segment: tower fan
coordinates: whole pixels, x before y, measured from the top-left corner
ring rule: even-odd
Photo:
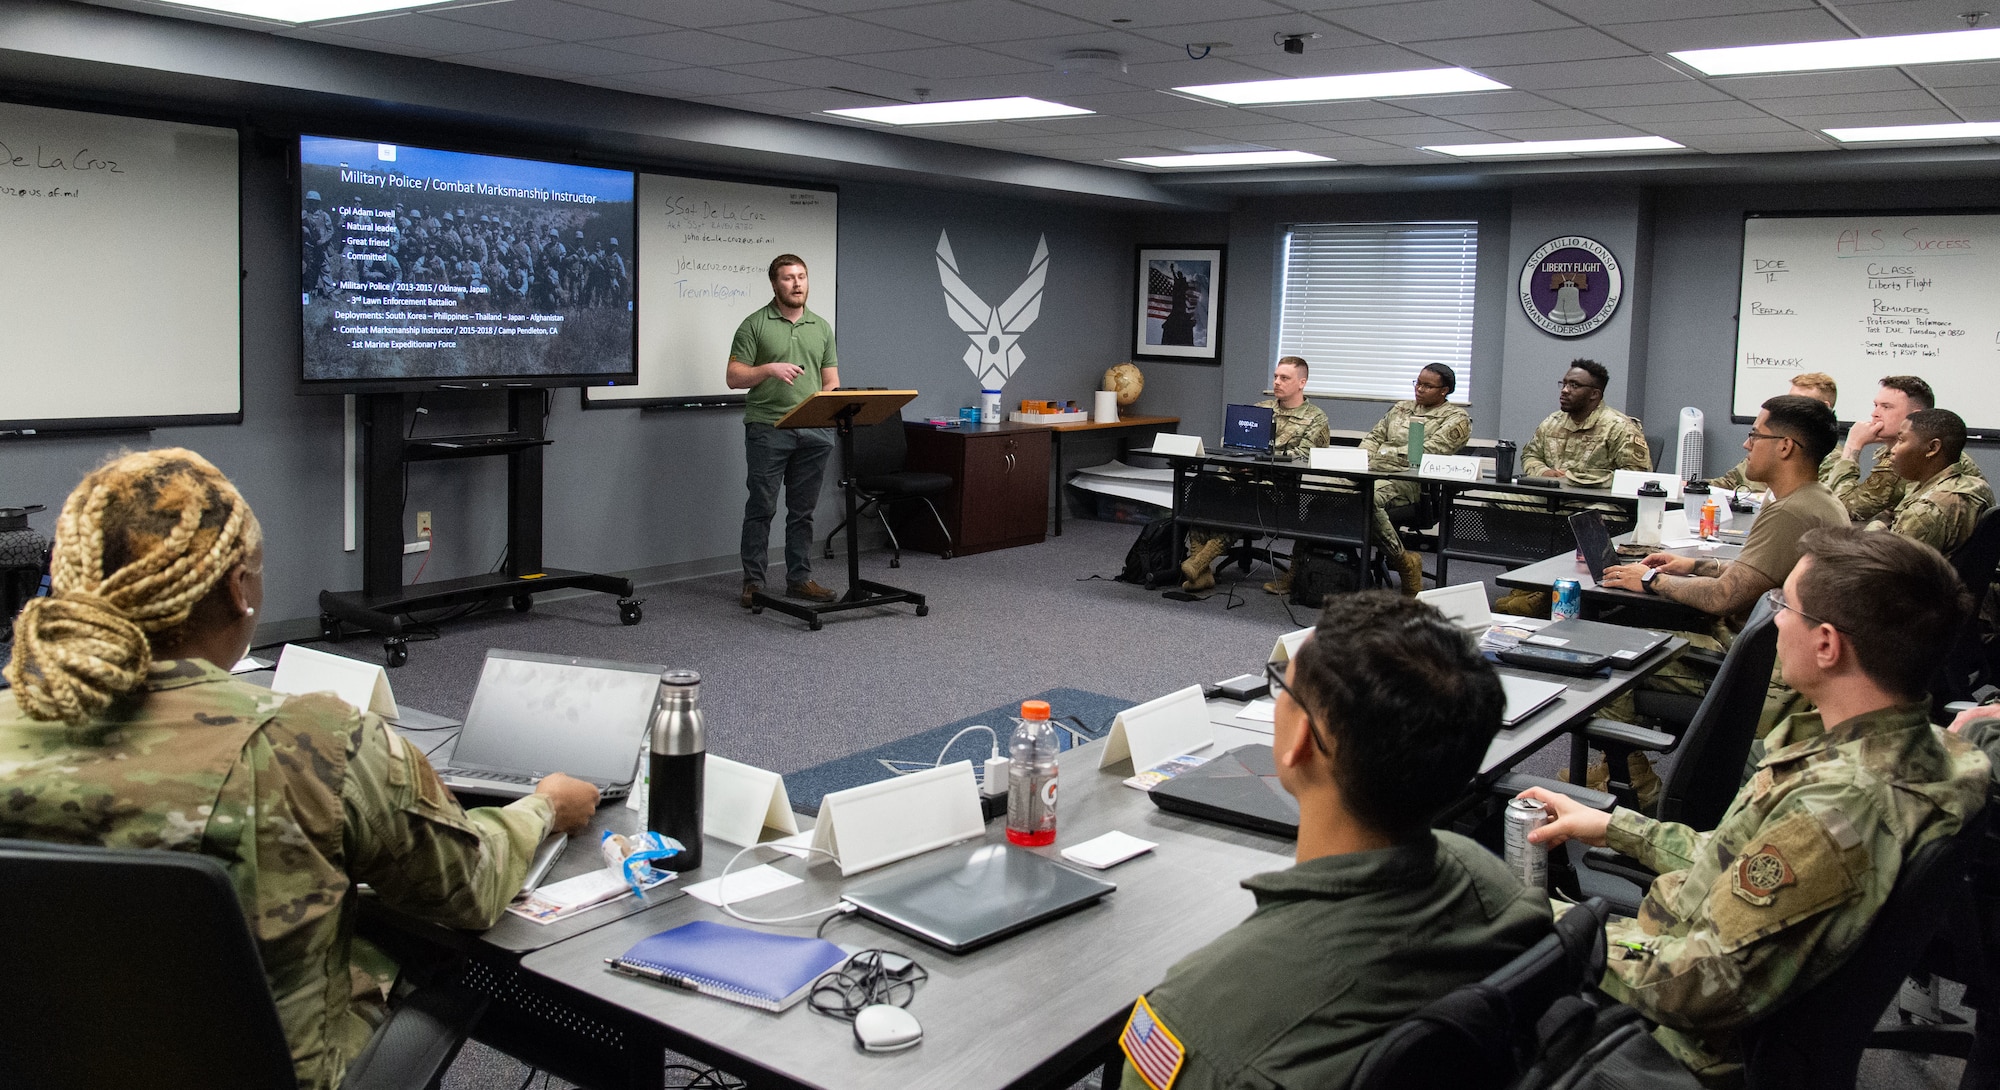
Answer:
[[[1679,416],[1676,468],[1676,475],[1684,482],[1703,477],[1704,419],[1702,411],[1694,407],[1683,407]]]

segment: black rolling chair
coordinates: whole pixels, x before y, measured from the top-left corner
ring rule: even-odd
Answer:
[[[0,1021],[0,1066],[9,1085],[64,1090],[117,1086],[131,1090],[288,1090],[296,1085],[291,1057],[253,940],[228,876],[216,860],[183,852],[115,850],[0,839],[0,957],[18,999]],[[342,1090],[436,1086],[485,1006],[485,999],[440,986],[413,991],[349,1069]]]
[[[881,521],[892,545],[891,567],[900,567],[900,546],[888,516],[888,510],[900,501],[921,499],[934,517],[946,546],[941,556],[951,557],[951,537],[930,497],[951,489],[953,480],[945,474],[907,470],[907,440],[900,414],[874,425],[853,428],[853,464],[844,467],[843,488],[851,479],[862,505],[855,511],[855,518],[873,514]],[[833,541],[848,524],[844,518],[827,536],[823,552],[824,558],[833,559]]]
[[[1992,672],[1980,638],[1980,626],[1976,611],[1985,598],[2000,560],[2000,507],[1984,512],[1967,541],[1951,554],[1950,561],[1973,598],[1975,615],[1969,618],[1941,665],[1932,685],[1933,717],[1947,723],[1951,716],[1944,714],[1944,705],[1954,701],[1971,699],[1975,691],[1992,680]]]
[[[1390,1028],[1371,1048],[1354,1075],[1352,1090],[1501,1090],[1533,1062],[1538,1044],[1537,1024],[1556,1002],[1579,993],[1602,976],[1606,953],[1604,925],[1608,912],[1603,902],[1594,899],[1571,908],[1556,923],[1555,931],[1483,980],[1457,988]]]
[[[1975,847],[1984,836],[1988,816],[1982,811],[1957,834],[1926,843],[1908,858],[1889,896],[1856,949],[1835,972],[1738,1034],[1744,1052],[1746,1085],[1751,1090],[1799,1090],[1854,1086],[1862,1052],[1875,1044],[1872,1033],[1905,976],[1915,968],[1946,916],[1941,907],[1969,895],[1970,863]]]

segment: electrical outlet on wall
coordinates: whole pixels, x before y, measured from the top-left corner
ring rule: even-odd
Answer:
[[[416,516],[416,532],[418,537],[422,539],[429,539],[432,535],[432,524],[431,511],[419,511]]]

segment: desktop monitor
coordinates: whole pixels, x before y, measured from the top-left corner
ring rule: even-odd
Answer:
[[[1231,404],[1226,407],[1222,447],[1228,451],[1262,454],[1269,454],[1274,440],[1274,409],[1255,405]]]

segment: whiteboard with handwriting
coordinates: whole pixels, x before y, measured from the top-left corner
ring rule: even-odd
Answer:
[[[1800,216],[1752,215],[1745,222],[1733,411],[1740,419],[1753,419],[1763,399],[1786,392],[1791,376],[1806,371],[1828,372],[1841,387],[1837,413],[1843,421],[1864,417],[1881,377],[1913,373],[1931,383],[1941,407],[1957,412],[1974,432],[2000,431],[2000,214],[1873,213]]]
[[[638,382],[632,386],[586,389],[586,404],[592,407],[627,404],[684,407],[742,403],[743,393],[726,388],[725,367],[735,330],[749,314],[772,299],[767,266],[783,252],[803,257],[809,270],[809,308],[838,329],[835,306],[837,279],[837,194],[827,190],[640,174],[638,189]]]
[[[0,339],[0,431],[239,421],[241,409],[238,135],[229,129],[0,103]]]

